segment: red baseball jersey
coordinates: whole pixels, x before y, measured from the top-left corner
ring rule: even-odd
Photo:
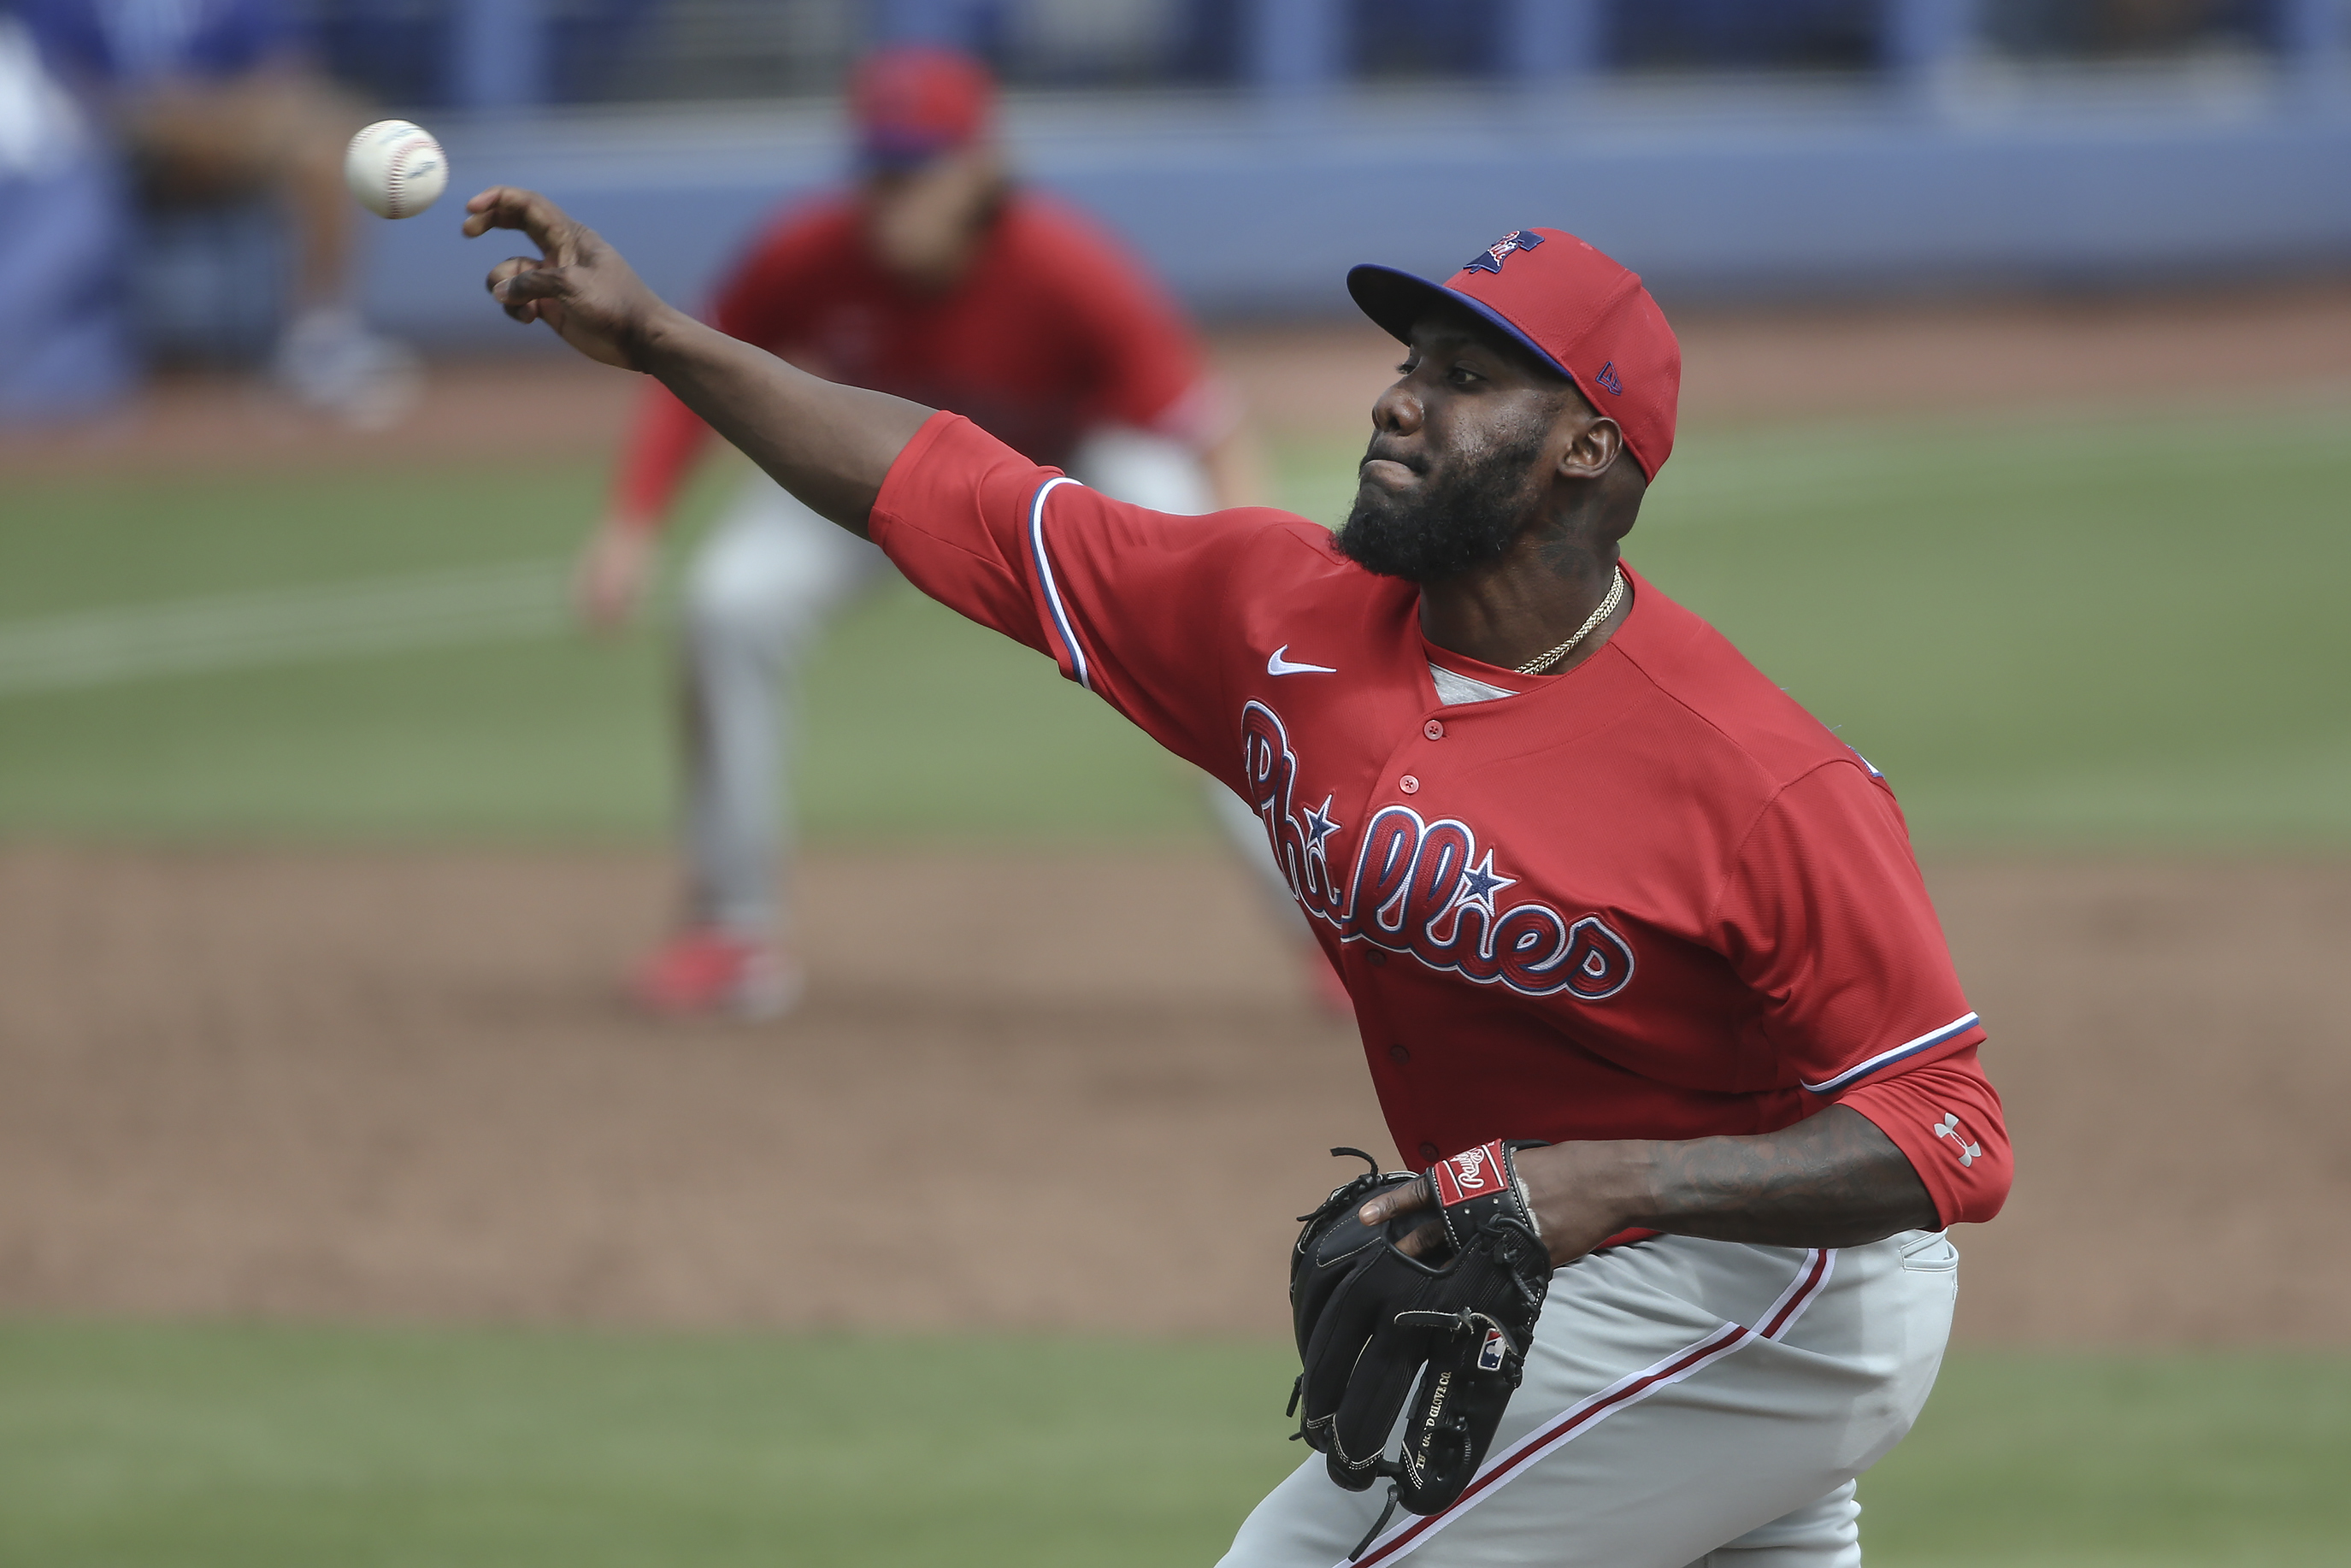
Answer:
[[[916,585],[958,611],[1037,648],[1178,755],[1218,778],[1256,808],[1311,925],[1353,996],[1371,1071],[1397,1147],[1419,1164],[1495,1139],[1688,1138],[1777,1131],[1839,1100],[1870,1116],[1911,1157],[1946,1220],[1989,1218],[2006,1193],[2008,1151],[1997,1102],[1974,1059],[1984,1030],[1963,996],[1893,795],[1880,777],[1698,618],[1632,573],[1633,607],[1600,651],[1563,675],[1531,679],[1432,647],[1420,633],[1416,587],[1371,574],[1339,556],[1321,526],[1270,508],[1179,519],[1115,502],[1020,457],[965,421],[943,413],[928,422],[894,465],[872,515],[872,536]]]
[[[1015,189],[988,229],[965,277],[946,295],[919,294],[889,272],[872,253],[854,198],[841,195],[779,218],[720,287],[710,319],[719,329],[838,382],[880,391],[966,415],[1014,449],[1040,463],[1062,464],[1086,432],[1110,423],[1155,432],[1203,448],[1222,434],[1230,416],[1182,311],[1139,262],[1099,227],[1052,198]],[[615,483],[619,508],[648,518],[664,513],[709,430],[663,387],[651,388]]]

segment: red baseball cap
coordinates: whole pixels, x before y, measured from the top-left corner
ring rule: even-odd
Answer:
[[[1416,320],[1440,301],[1462,306],[1492,323],[1568,376],[1585,398],[1623,430],[1627,449],[1652,480],[1671,453],[1676,425],[1681,361],[1677,340],[1639,277],[1576,235],[1556,229],[1514,229],[1474,257],[1441,286],[1396,268],[1358,265],[1346,276],[1350,295],[1375,323],[1404,341]]]
[[[850,113],[864,162],[875,167],[908,167],[974,142],[988,129],[993,118],[996,92],[994,80],[985,66],[969,56],[936,45],[912,44],[885,47],[866,56],[852,71],[848,89]]]

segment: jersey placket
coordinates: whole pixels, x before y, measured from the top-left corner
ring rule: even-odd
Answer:
[[[1441,753],[1449,735],[1441,709],[1425,711],[1392,747],[1380,766],[1358,810],[1365,834],[1384,810],[1400,807],[1429,821],[1431,803],[1450,798],[1454,758]],[[1365,1041],[1368,1065],[1384,1101],[1391,1091],[1403,1102],[1416,1098],[1413,1080],[1420,1073],[1443,1070],[1444,1053],[1430,1041],[1409,1042],[1392,1025],[1384,1041]],[[1409,977],[1396,977],[1401,983],[1416,987],[1468,983],[1430,969],[1415,954],[1396,953],[1367,938],[1348,944],[1366,965],[1384,972],[1394,960],[1409,966]],[[1435,1142],[1424,1140],[1407,1153],[1426,1166],[1444,1153]],[[1368,925],[1375,911],[1351,911],[1354,921]],[[1365,848],[1360,837],[1350,862],[1352,868]],[[1448,907],[1460,893],[1458,878],[1446,901]],[[1374,986],[1387,981],[1384,972]]]

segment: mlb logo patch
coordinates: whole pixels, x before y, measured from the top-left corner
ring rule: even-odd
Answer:
[[[1500,1140],[1493,1140],[1483,1145],[1459,1154],[1437,1165],[1434,1174],[1440,1204],[1447,1207],[1471,1199],[1494,1196],[1503,1190],[1505,1164]]]
[[[1498,1328],[1489,1328],[1476,1364],[1480,1371],[1498,1372],[1502,1369],[1509,1343],[1503,1332]]]

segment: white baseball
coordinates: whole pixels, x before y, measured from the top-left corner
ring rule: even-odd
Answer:
[[[448,172],[447,157],[434,137],[412,122],[390,119],[363,127],[352,139],[346,154],[345,173],[348,188],[363,205],[384,218],[405,218],[429,208],[446,188]]]

